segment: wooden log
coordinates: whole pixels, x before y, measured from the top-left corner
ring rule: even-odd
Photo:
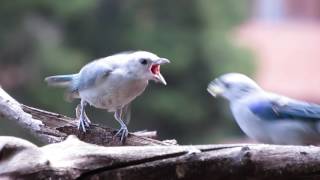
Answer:
[[[173,179],[195,179],[210,180],[215,179],[219,180],[240,179],[320,179],[320,147],[310,146],[289,146],[254,144],[205,145],[195,146],[130,146],[108,147],[94,145],[80,141],[73,135],[63,142],[47,145],[40,148],[24,140],[11,137],[0,137],[0,179],[17,179],[21,178],[26,179],[108,179],[135,180],[148,179],[152,180]]]

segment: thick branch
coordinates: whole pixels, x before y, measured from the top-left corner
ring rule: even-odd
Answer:
[[[198,179],[301,179],[320,179],[320,147],[306,146],[247,145],[214,145],[192,146],[148,146],[106,147],[90,144],[80,141],[74,136],[62,141],[70,134],[75,134],[82,140],[101,145],[118,145],[117,141],[113,141],[114,130],[93,125],[86,134],[79,133],[74,119],[61,115],[22,105],[16,101],[0,88],[0,116],[17,122],[48,142],[61,142],[48,145],[40,148],[26,141],[17,138],[7,137],[0,137],[0,179],[45,179],[49,178],[58,179],[73,179],[77,178],[100,179]],[[155,137],[155,132],[140,132],[139,136],[131,133],[127,140],[127,145],[172,145],[172,143],[165,142],[147,138],[145,136]]]
[[[105,146],[120,145],[119,140],[115,139],[114,136],[116,131],[111,128],[103,127],[93,124],[90,128],[86,133],[82,133],[78,131],[77,126],[77,121],[73,118],[67,117],[63,115],[46,111],[39,109],[23,105],[18,102],[9,95],[0,87],[0,116],[18,123],[23,127],[27,128],[34,134],[39,137],[46,142],[50,143],[63,141],[67,136],[72,134],[77,136],[83,141]],[[130,133],[126,141],[125,145],[171,145],[175,143],[175,141],[159,141],[148,137],[155,137],[157,133],[153,132],[141,132],[136,134]]]
[[[98,146],[82,142],[73,136],[63,142],[49,145],[39,148],[32,144],[20,139],[9,137],[0,137],[0,178],[40,178],[42,179],[50,177],[65,179],[85,178],[92,179],[131,179],[133,180],[148,179],[221,179],[225,180],[232,179],[320,179],[320,148],[312,146],[287,146],[265,145],[214,145],[192,146],[168,146],[108,147]]]

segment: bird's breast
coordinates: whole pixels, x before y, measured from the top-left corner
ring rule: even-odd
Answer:
[[[265,123],[266,122],[262,121],[254,115],[246,105],[239,103],[232,103],[231,106],[232,113],[237,123],[243,132],[252,139],[264,142],[269,141],[267,135]]]
[[[103,109],[107,109],[110,111],[114,111],[119,108],[129,103],[142,93],[145,89],[149,81],[136,80],[121,78],[116,78],[110,77],[104,82],[96,86],[89,89],[84,90],[80,92],[80,97],[90,103],[92,106]]]

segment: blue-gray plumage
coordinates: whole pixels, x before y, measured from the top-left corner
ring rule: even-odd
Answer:
[[[253,80],[242,74],[234,73],[230,73],[221,76],[210,83],[207,90],[214,96],[218,96],[219,95],[229,100],[232,113],[236,121],[242,130],[252,139],[265,143],[302,145],[309,144],[316,144],[320,142],[320,105],[309,103],[293,99],[265,91],[256,84]]]
[[[117,134],[123,142],[128,133],[126,125],[130,119],[130,102],[142,93],[148,84],[149,79],[166,85],[166,82],[160,72],[160,65],[163,64],[169,63],[169,60],[159,57],[152,53],[144,51],[136,51],[134,52],[129,52],[121,53],[96,60],[86,65],[77,74],[50,76],[45,79],[49,85],[67,88],[67,96],[69,99],[80,98],[81,102],[77,107],[76,113],[79,120],[78,128],[85,132],[87,127],[90,125],[90,121],[86,115],[84,109],[87,103],[97,108],[106,109],[110,112],[115,112],[114,117],[120,123],[121,127]]]

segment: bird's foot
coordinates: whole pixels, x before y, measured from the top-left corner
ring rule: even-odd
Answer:
[[[83,117],[84,123],[84,124],[86,127],[90,127],[91,123],[90,119],[88,118],[86,114],[84,114],[84,119]]]
[[[81,116],[78,118],[78,129],[83,132],[85,133],[86,132],[86,128],[90,127],[91,122],[85,114]]]
[[[80,103],[76,108],[76,119],[78,119],[78,129],[81,131],[86,132],[86,127],[90,127],[91,122],[89,118],[87,116],[85,112],[86,111],[82,111]]]
[[[129,132],[126,126],[121,126],[121,127],[115,135],[115,137],[120,137],[120,141],[124,144],[125,141],[127,137]]]

